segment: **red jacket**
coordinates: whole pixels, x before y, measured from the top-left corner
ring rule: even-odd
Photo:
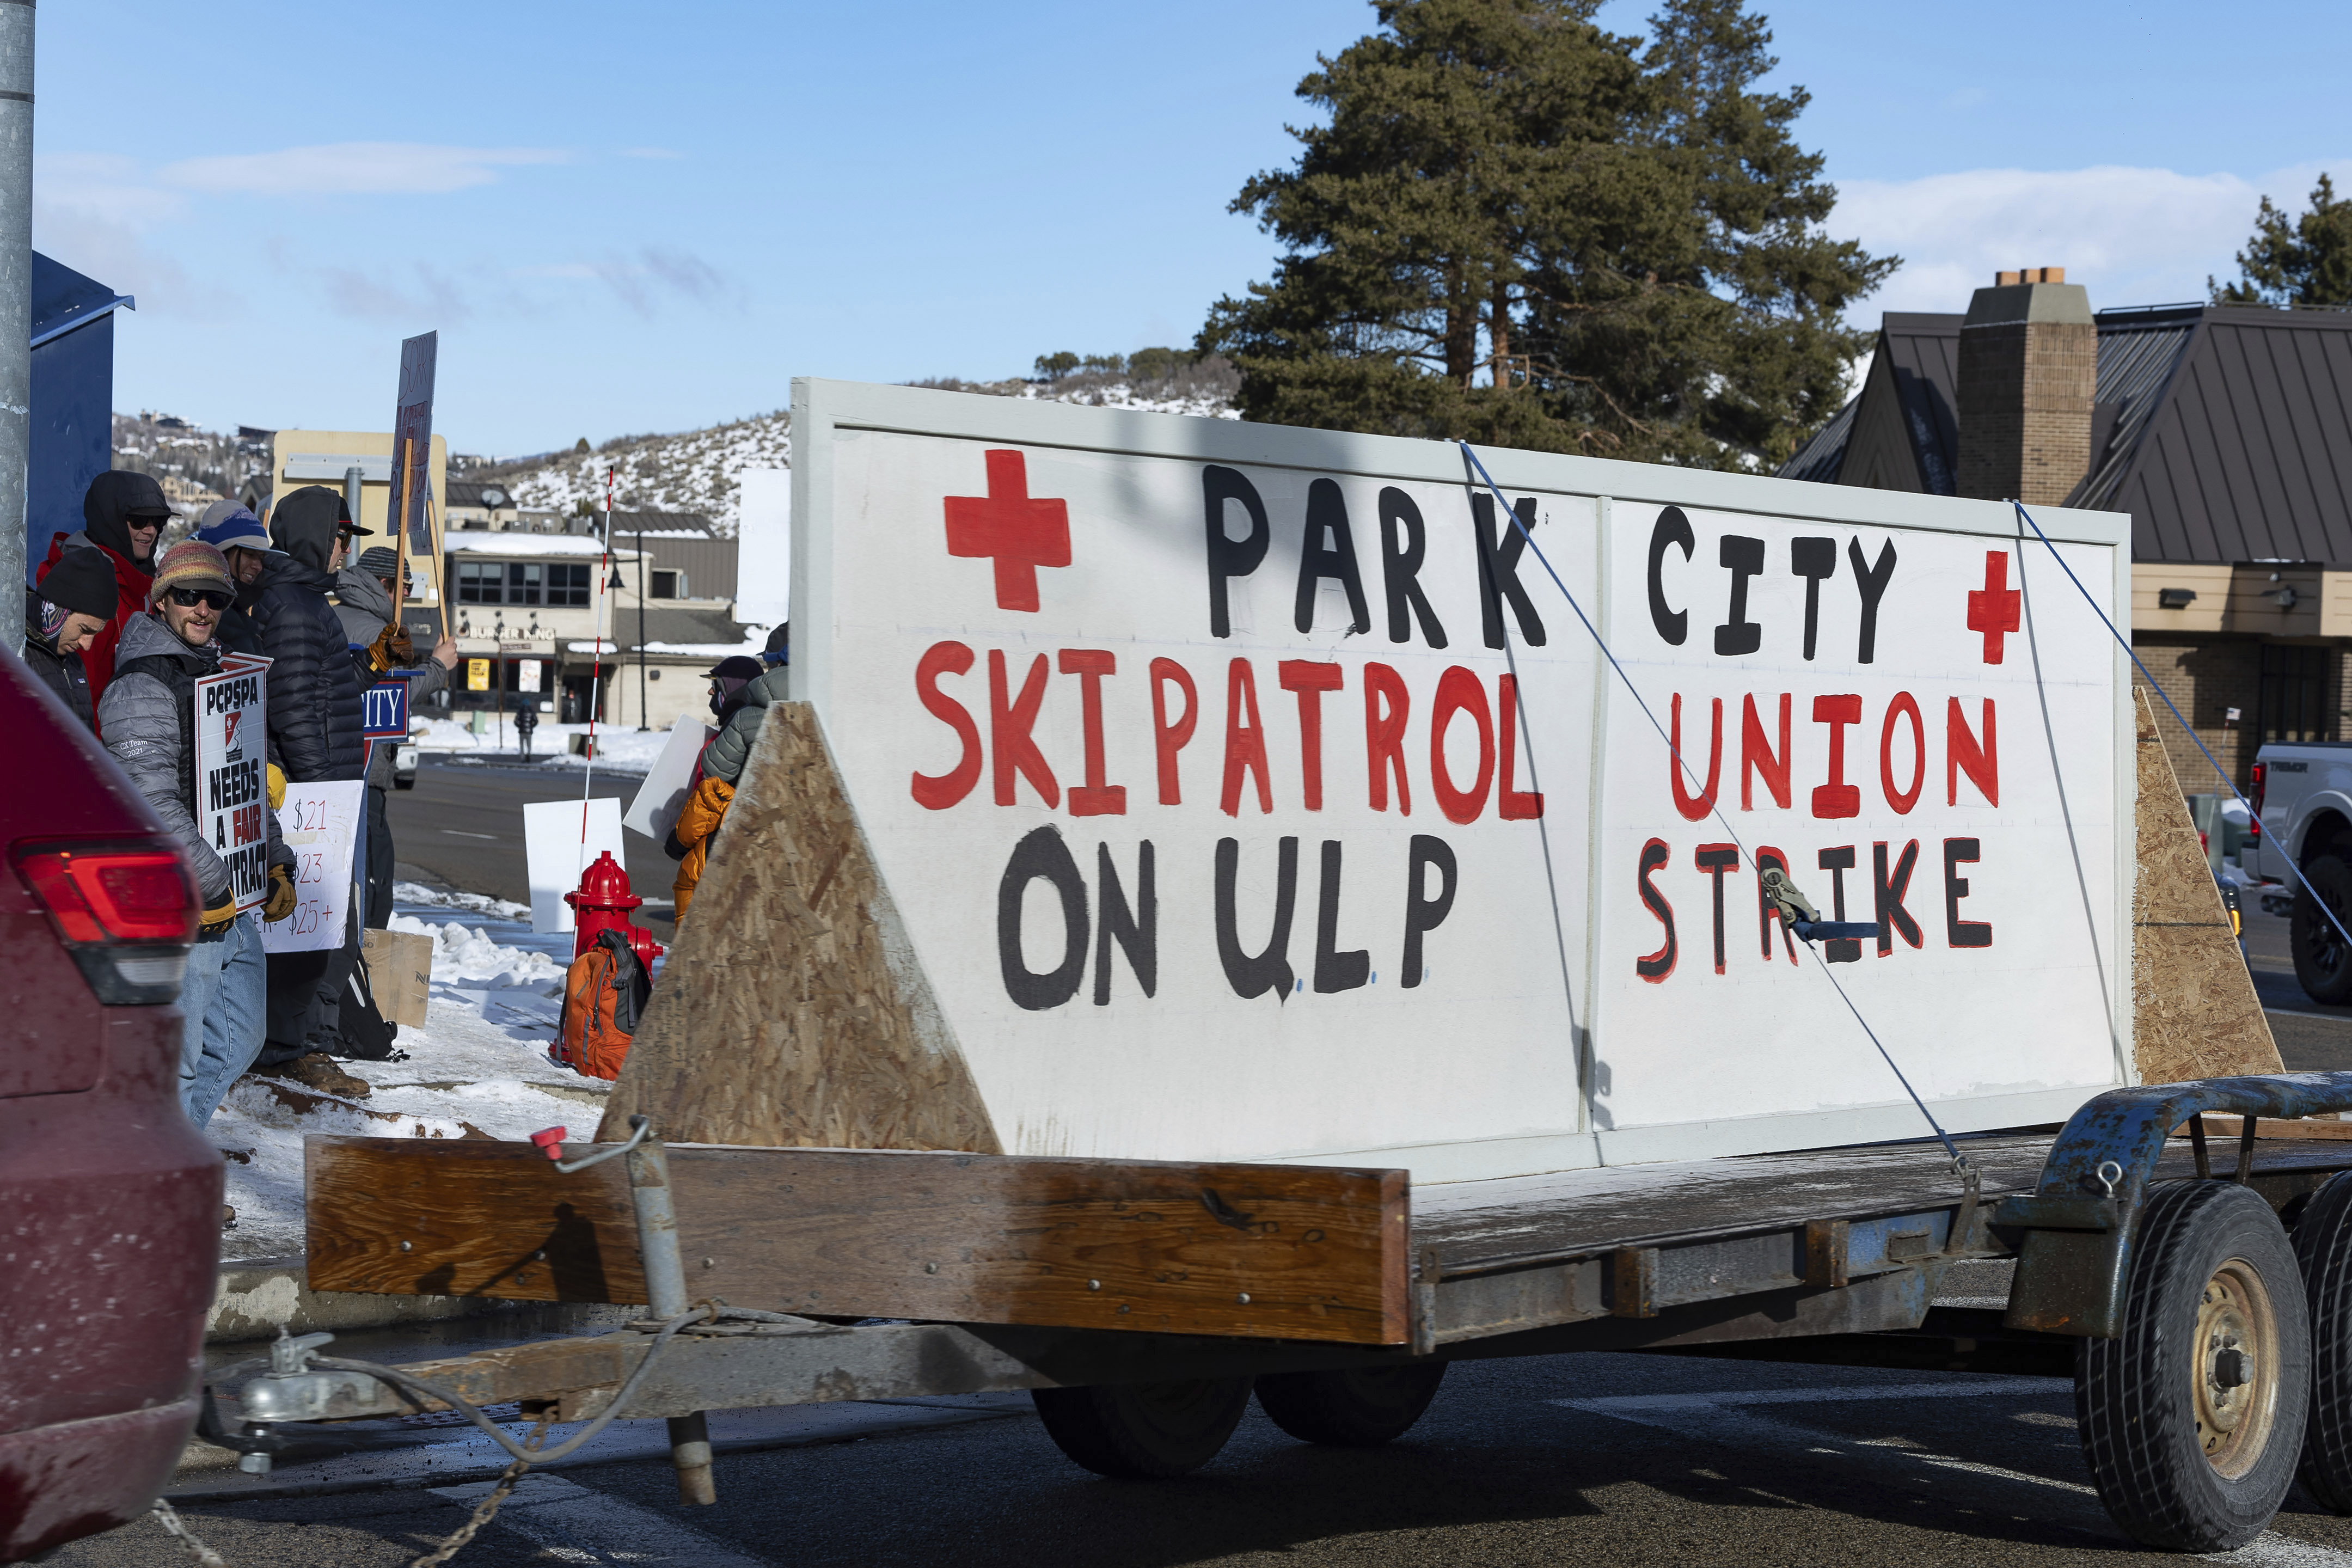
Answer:
[[[86,541],[106,553],[113,567],[118,593],[117,609],[107,624],[85,647],[81,655],[88,676],[92,712],[113,672],[117,643],[130,616],[147,608],[147,597],[152,587],[152,575],[140,571],[121,553],[84,534]],[[54,536],[49,552],[38,575],[44,578],[74,534],[59,533]]]

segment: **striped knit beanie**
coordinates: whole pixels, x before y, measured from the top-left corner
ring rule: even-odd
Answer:
[[[157,565],[150,598],[151,605],[160,605],[172,589],[178,587],[211,587],[234,595],[236,589],[224,554],[214,546],[192,538],[170,549]]]

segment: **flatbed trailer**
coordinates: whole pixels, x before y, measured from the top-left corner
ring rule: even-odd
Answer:
[[[2352,1124],[2296,1120],[2352,1108],[2352,1074],[2294,1074],[2119,1089],[2096,1098],[2062,1129],[1960,1139],[1966,1178],[1934,1141],[1680,1162],[1410,1188],[1400,1172],[811,1150],[573,1146],[562,1172],[527,1147],[313,1139],[313,1289],[384,1288],[391,1270],[465,1293],[654,1304],[639,1325],[380,1369],[322,1354],[326,1335],[281,1343],[273,1368],[223,1388],[207,1435],[252,1456],[331,1440],[336,1424],[510,1402],[554,1422],[667,1418],[688,1500],[714,1496],[703,1414],[714,1409],[1028,1390],[1066,1453],[1099,1472],[1180,1475],[1214,1456],[1253,1391],[1284,1427],[1307,1439],[1361,1447],[1402,1435],[1423,1412],[1450,1362],[1601,1350],[2075,1377],[2085,1394],[2085,1455],[2117,1522],[2149,1544],[2206,1550],[2264,1523],[2297,1469],[2325,1501],[2352,1460]],[[2187,1357],[2147,1325],[2217,1288],[2238,1297],[2197,1319],[2210,1340]],[[902,1321],[923,1300],[996,1303],[962,1320]],[[2183,1236],[2223,1214],[2211,1258],[2182,1267]],[[2098,1419],[2119,1373],[2135,1421]],[[1088,1325],[1223,1321],[1218,1333]],[[2158,1458],[2220,1451],[2227,1459],[2186,1469]],[[761,1310],[716,1320],[745,1285]],[[614,1236],[621,1203],[635,1210],[634,1247]],[[709,1307],[715,1321],[656,1331]]]
[[[552,1162],[521,1143],[313,1139],[307,1178],[312,1289],[647,1305],[637,1326],[394,1370],[286,1341],[207,1429],[258,1451],[319,1424],[508,1400],[590,1435],[604,1418],[666,1417],[684,1498],[714,1497],[708,1409],[1025,1388],[1064,1451],[1103,1474],[1178,1475],[1214,1455],[1253,1395],[1294,1436],[1361,1447],[1408,1429],[1454,1361],[1591,1349],[2074,1373],[2088,1464],[2117,1522],[2145,1544],[2205,1552],[2252,1539],[2296,1480],[2352,1512],[2352,1149],[2339,1141],[2352,1075],[2284,1074],[2123,637],[2131,579],[2128,517],[1370,436],[806,381],[794,386],[791,693],[769,706],[591,1150]],[[2001,331],[2053,321],[2040,283],[1990,301]]]

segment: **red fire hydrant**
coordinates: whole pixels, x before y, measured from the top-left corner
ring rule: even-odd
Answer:
[[[628,874],[607,850],[584,870],[579,889],[564,896],[564,901],[574,909],[576,928],[575,958],[588,951],[596,942],[599,932],[609,928],[621,931],[646,969],[665,950],[647,931],[632,923],[627,913],[646,901],[632,893]]]

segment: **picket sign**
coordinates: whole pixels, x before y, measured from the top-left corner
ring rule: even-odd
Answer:
[[[241,912],[265,902],[268,894],[266,752],[268,657],[229,654],[217,671],[196,678],[194,686],[194,818],[202,835],[229,869],[236,909]]]
[[[362,688],[364,754],[364,763],[372,770],[374,752],[379,743],[396,745],[406,739],[409,730],[410,681],[415,672],[404,672]]]
[[[294,912],[284,921],[263,925],[265,950],[275,953],[340,948],[346,933],[346,922],[355,904],[354,874],[357,850],[363,830],[365,784],[356,780],[328,783],[289,784],[278,815],[281,836],[297,858],[293,875],[298,899]]]
[[[1829,980],[1833,973],[1948,1128],[2053,1122],[2129,1075],[2134,733],[2124,657],[2005,504],[1497,449],[1480,457],[1689,764],[1677,777],[1669,749],[1520,536],[1447,444],[824,382],[794,383],[793,695],[811,703],[912,951],[1007,1153],[1189,1159],[1276,1158],[1409,1165],[1418,1182],[1919,1136],[1927,1131]],[[2054,509],[2036,514],[2075,574],[2119,620],[2128,594],[2128,518]],[[1802,952],[1763,916],[1758,870],[1776,864],[1837,919],[1882,923],[1878,940]]]
[[[620,802],[608,796],[593,799],[527,803],[523,807],[526,853],[533,931],[543,934],[575,930],[574,911],[562,899],[578,889],[584,869],[608,850],[617,861],[625,862]]]
[[[713,728],[689,713],[677,719],[622,820],[623,827],[656,841],[666,838],[682,812],[702,750],[717,732]]]

